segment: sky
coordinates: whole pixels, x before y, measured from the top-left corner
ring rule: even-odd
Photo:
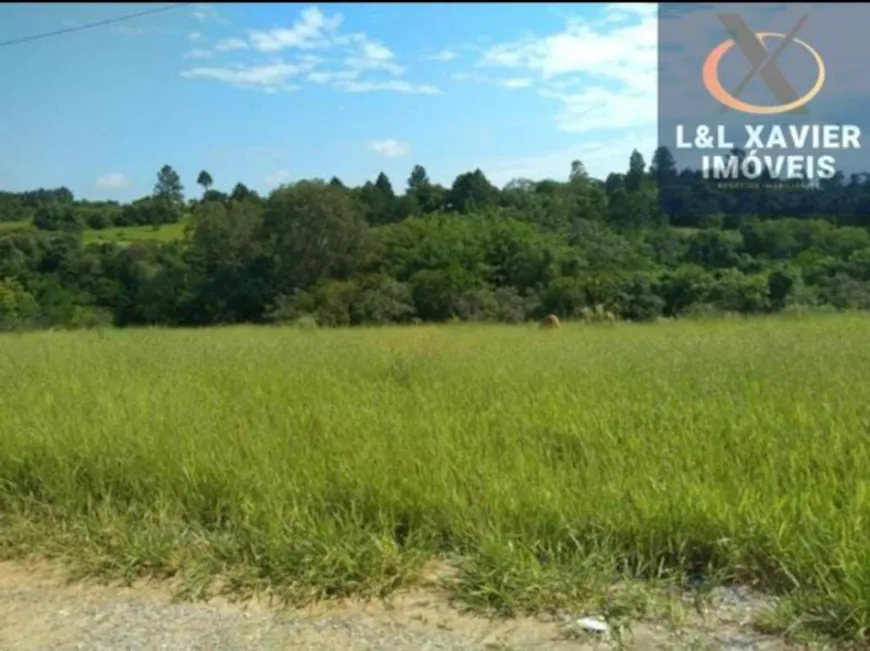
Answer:
[[[189,196],[201,191],[194,183],[200,170],[209,170],[217,189],[228,191],[239,181],[261,192],[301,178],[337,176],[351,186],[373,179],[383,170],[401,192],[414,165],[422,163],[433,180],[449,186],[457,175],[479,167],[498,186],[516,178],[567,178],[572,160],[579,158],[594,177],[625,171],[634,147],[649,160],[656,146],[657,5],[640,3],[416,4],[229,4],[179,6],[163,13],[0,48],[0,71],[4,95],[0,104],[0,191],[66,186],[79,198],[127,201],[151,193],[160,167],[170,163],[180,174]],[[0,42],[158,8],[155,4],[6,4],[0,5]]]

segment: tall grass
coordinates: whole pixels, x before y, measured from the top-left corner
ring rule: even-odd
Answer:
[[[34,227],[30,220],[19,220],[17,221],[0,221],[0,233],[7,234],[14,232],[27,230]]]
[[[144,241],[169,242],[183,238],[187,220],[183,218],[180,222],[160,225],[156,228],[152,226],[139,226],[113,227],[102,229],[88,229],[83,232],[83,239],[85,243],[111,242],[120,243],[130,243]]]
[[[509,611],[561,606],[583,598],[593,577],[724,576],[789,596],[788,607],[808,625],[844,637],[861,638],[870,622],[870,408],[865,394],[870,382],[870,318],[837,315],[640,326],[569,327],[546,333],[531,327],[470,326],[393,328],[303,332],[295,329],[242,327],[195,331],[150,330],[15,335],[0,339],[0,549],[7,557],[31,550],[68,558],[89,572],[183,574],[190,589],[198,590],[218,574],[236,591],[265,588],[295,600],[353,593],[382,594],[415,578],[425,559],[449,554],[460,569],[458,595],[473,604]]]

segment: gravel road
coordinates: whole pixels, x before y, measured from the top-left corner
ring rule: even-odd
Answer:
[[[258,651],[295,649],[317,651],[382,651],[539,650],[556,651],[618,648],[613,639],[577,639],[566,623],[526,619],[490,621],[484,618],[461,614],[449,606],[444,595],[433,589],[409,592],[395,598],[391,608],[380,603],[352,603],[307,610],[277,610],[253,601],[244,606],[217,599],[208,602],[174,603],[167,590],[150,584],[129,588],[109,587],[86,583],[69,584],[47,568],[0,562],[0,651],[160,651]],[[704,626],[695,621],[679,632],[659,625],[634,625],[626,648],[647,650],[666,649],[741,651],[777,651],[787,648],[780,640],[759,636],[748,627],[748,617],[756,606],[746,597],[733,595],[716,606],[714,619]]]

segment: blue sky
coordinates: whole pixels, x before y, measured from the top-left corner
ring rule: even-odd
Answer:
[[[179,171],[190,195],[199,191],[194,182],[200,169],[208,169],[219,189],[229,190],[238,180],[264,193],[281,182],[334,175],[355,185],[387,172],[397,190],[403,189],[412,165],[423,164],[433,179],[449,185],[457,174],[479,167],[500,186],[515,177],[565,179],[572,159],[580,158],[594,177],[625,169],[634,146],[649,159],[656,145],[656,4],[553,4],[239,4],[193,5],[111,25],[0,48],[4,97],[0,105],[0,190],[18,190],[66,185],[80,198],[128,200],[151,192],[159,168],[168,162]],[[155,8],[145,4],[0,4],[0,42]]]

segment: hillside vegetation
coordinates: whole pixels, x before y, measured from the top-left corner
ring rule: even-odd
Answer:
[[[264,198],[238,183],[228,195],[215,189],[207,171],[198,176],[203,195],[185,200],[181,178],[168,164],[159,171],[153,194],[128,204],[77,201],[67,189],[0,194],[0,329],[101,325],[199,325],[293,321],[303,318],[328,326],[458,320],[518,322],[554,313],[570,320],[593,312],[631,321],[713,312],[770,313],[797,306],[863,309],[870,305],[870,176],[836,177],[812,188],[794,184],[751,192],[713,188],[688,171],[677,173],[668,149],[659,149],[648,167],[638,152],[631,154],[625,174],[611,174],[604,182],[589,177],[578,160],[571,165],[568,181],[516,179],[500,190],[479,170],[460,174],[449,188],[433,183],[422,166],[414,166],[401,195],[384,174],[360,187],[348,188],[339,180],[305,180],[276,189]]]

